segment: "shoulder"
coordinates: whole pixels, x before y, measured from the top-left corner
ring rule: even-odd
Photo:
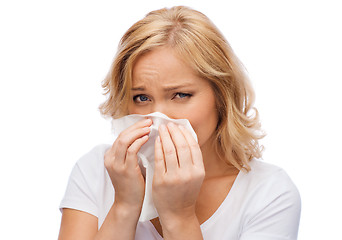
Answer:
[[[80,182],[84,182],[85,185],[91,186],[95,190],[101,183],[102,180],[106,178],[107,172],[104,165],[104,154],[111,146],[107,144],[102,144],[94,147],[92,149],[82,156],[79,159],[74,166],[71,176],[72,178],[76,179]]]
[[[244,211],[243,223],[241,229],[245,236],[254,236],[266,234],[273,234],[281,236],[291,233],[292,239],[295,239],[298,230],[301,208],[301,201],[299,191],[286,172],[281,168],[272,164],[267,163],[260,160],[252,160],[250,165],[251,169],[248,173],[242,172],[240,173],[239,196],[242,203],[243,201]]]
[[[299,192],[296,186],[286,172],[281,168],[272,164],[259,160],[254,159],[250,162],[251,170],[248,172],[240,172],[238,179],[237,195],[240,200],[246,203],[246,207],[254,212],[263,209],[272,205],[280,206],[286,208],[290,205],[295,211],[300,212],[301,206],[301,201]]]
[[[78,160],[74,166],[69,178],[68,184],[63,198],[60,205],[60,209],[65,208],[69,208],[83,211],[91,214],[98,217],[101,212],[98,204],[102,202],[101,199],[104,195],[100,193],[103,191],[104,182],[108,181],[104,165],[104,155],[106,151],[111,145],[102,144],[94,147],[90,151],[85,154]]]
[[[250,177],[265,178],[277,173],[283,171],[283,169],[277,166],[270,163],[268,163],[260,159],[253,159],[250,161],[251,171],[247,173]]]
[[[262,212],[267,209],[271,211],[280,211],[291,208],[294,215],[299,216],[301,205],[301,201],[299,192],[296,186],[286,172],[286,171],[279,167],[263,161],[255,159],[251,161],[251,170],[247,173],[242,173],[241,180],[241,185],[246,192],[244,196],[249,204],[248,205],[252,212],[257,213],[258,211]]]
[[[80,158],[75,165],[81,168],[85,168],[96,169],[100,167],[103,167],[104,157],[105,152],[112,146],[108,144],[101,144],[94,147]]]
[[[285,170],[277,166],[263,161],[258,159],[254,159],[250,162],[251,170],[248,172],[241,172],[241,178],[252,188],[260,186],[271,185],[275,186],[276,185],[280,185],[284,187],[296,189],[296,187],[288,175]]]

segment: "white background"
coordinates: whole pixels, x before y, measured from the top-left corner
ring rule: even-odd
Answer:
[[[70,172],[75,162],[95,145],[112,141],[110,122],[101,117],[97,108],[103,100],[101,83],[107,72],[114,56],[119,39],[130,26],[150,11],[166,6],[187,5],[203,12],[218,26],[248,70],[257,95],[256,107],[260,110],[263,127],[268,134],[263,143],[265,147],[264,160],[284,168],[296,184],[302,196],[302,215],[298,239],[342,239],[340,231],[342,167],[341,146],[341,73],[342,39],[341,35],[342,9],[337,1],[266,0],[250,1],[179,1],[158,0],[154,1],[19,1],[0,1],[0,164],[1,235],[8,239],[57,239],[61,215],[58,209],[59,202],[63,196]]]

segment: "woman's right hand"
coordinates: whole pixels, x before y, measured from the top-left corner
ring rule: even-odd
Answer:
[[[145,119],[134,124],[122,132],[120,134],[111,147],[105,154],[104,159],[104,163],[110,177],[115,190],[115,200],[114,205],[119,206],[123,206],[128,209],[141,209],[144,197],[145,187],[145,182],[138,164],[137,154],[143,144],[147,142],[150,131],[149,127],[153,124],[151,119]]]

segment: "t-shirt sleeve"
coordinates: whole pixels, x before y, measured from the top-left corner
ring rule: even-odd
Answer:
[[[59,206],[60,210],[64,208],[69,208],[78,210],[86,212],[91,214],[97,217],[99,216],[98,201],[97,197],[98,195],[98,185],[101,178],[101,172],[103,173],[104,164],[103,163],[103,158],[105,150],[104,146],[99,145],[79,159],[73,168],[71,173],[69,179],[65,194]]]
[[[274,174],[256,187],[253,195],[258,196],[249,200],[254,204],[251,204],[251,209],[247,215],[242,231],[242,233],[239,239],[242,240],[295,240],[297,237],[299,223],[301,208],[301,201],[299,193],[296,187],[288,176],[283,170],[279,170],[276,174]]]

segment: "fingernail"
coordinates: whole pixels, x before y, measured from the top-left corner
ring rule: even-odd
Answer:
[[[148,118],[147,119],[146,118],[144,122],[147,124],[151,123],[152,120]]]
[[[147,132],[151,131],[150,127],[144,127],[143,130]]]

